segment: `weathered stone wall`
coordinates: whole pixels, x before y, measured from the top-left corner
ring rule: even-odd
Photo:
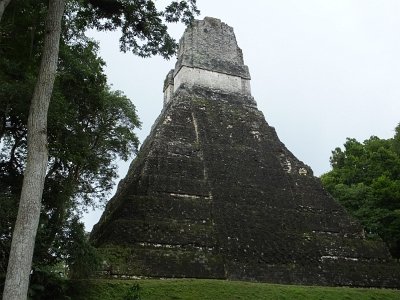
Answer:
[[[166,77],[164,81],[163,94],[164,92],[164,106],[170,101],[174,92],[174,69],[170,70]]]
[[[193,68],[182,66],[179,72],[175,75],[174,82],[174,92],[183,84],[189,87],[194,86],[199,86],[206,87],[210,89],[223,91],[225,92],[240,93],[244,94],[249,95],[251,94],[250,85],[250,80],[237,76],[229,75],[197,68]]]
[[[203,20],[195,20],[192,25],[188,27],[180,41],[179,47],[178,60],[175,66],[175,75],[179,72],[181,67],[185,66],[197,68],[241,77],[246,79],[250,79],[248,67],[244,65],[242,50],[238,47],[234,33],[233,28],[227,25],[219,20],[214,18],[207,17]]]
[[[192,26],[188,27],[180,41],[178,59],[173,72],[173,82],[171,82],[171,73],[168,74],[166,80],[170,83],[169,88],[164,90],[165,104],[172,96],[171,90],[176,91],[181,85],[192,86],[200,86],[225,92],[240,93],[247,95],[251,95],[250,80],[250,76],[248,68],[244,63],[241,49],[238,47],[234,33],[233,28],[229,26],[217,19],[207,17],[203,20],[196,20]]]

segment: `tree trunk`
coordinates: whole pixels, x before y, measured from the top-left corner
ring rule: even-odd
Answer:
[[[14,230],[3,296],[3,300],[21,300],[27,298],[27,294],[31,269],[34,246],[40,216],[41,202],[48,159],[47,142],[47,114],[53,88],[55,78],[58,59],[62,17],[64,12],[65,0],[50,0],[47,16],[45,37],[39,73],[31,103],[27,127],[28,133],[28,148],[26,169],[24,173],[24,177],[17,219]]]
[[[2,18],[2,17],[5,9],[11,1],[12,0],[0,0],[0,23]]]

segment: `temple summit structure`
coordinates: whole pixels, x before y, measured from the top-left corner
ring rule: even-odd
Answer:
[[[103,256],[105,275],[120,277],[185,277],[259,281],[275,283],[388,287],[399,287],[400,272],[382,241],[366,239],[362,227],[324,189],[309,167],[295,157],[279,139],[273,127],[269,126],[251,94],[250,75],[232,28],[217,19],[207,17],[203,20],[196,20],[185,32],[180,41],[178,57],[175,68],[168,73],[164,85],[164,108],[132,164],[125,179],[120,182],[116,194],[109,202],[100,220],[91,233],[91,240]]]

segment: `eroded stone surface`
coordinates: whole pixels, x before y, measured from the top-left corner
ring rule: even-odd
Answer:
[[[136,158],[133,162],[125,179],[120,182],[117,193],[109,202],[103,215],[91,234],[91,240],[103,254],[106,272],[113,276],[220,278],[303,284],[399,287],[400,269],[391,259],[383,242],[366,240],[362,229],[324,189],[309,167],[297,159],[280,141],[274,129],[268,125],[252,97],[241,92],[235,93],[183,83],[171,96]],[[243,62],[239,51],[231,60]],[[222,23],[210,18],[211,26]],[[233,33],[227,29],[227,35],[231,37]]]
[[[198,68],[207,70],[241,77],[245,79],[250,79],[249,69],[244,63],[242,52],[237,43],[233,28],[222,22],[218,19],[207,17],[203,20],[195,20],[191,26],[187,28],[183,36],[180,41],[179,47],[178,60],[175,67],[175,74],[179,72],[180,68],[183,66]]]
[[[168,103],[172,96],[171,91],[175,92],[181,85],[185,85],[186,87],[199,86],[219,91],[235,93],[241,93],[247,95],[251,95],[250,80],[250,76],[248,68],[244,63],[241,49],[238,47],[234,33],[232,28],[219,20],[214,18],[207,17],[203,20],[195,20],[191,26],[187,28],[183,36],[180,41],[178,59],[173,72],[168,73],[164,86],[164,103]]]

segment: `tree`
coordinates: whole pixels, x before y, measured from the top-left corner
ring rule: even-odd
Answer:
[[[25,299],[27,293],[34,244],[40,213],[40,207],[47,166],[47,112],[51,97],[57,64],[59,43],[64,5],[64,0],[50,0],[47,14],[46,27],[40,69],[31,104],[27,127],[28,132],[27,145],[27,161],[25,170],[17,220],[14,230],[3,299]],[[142,56],[160,54],[166,58],[172,55],[176,49],[176,42],[167,34],[167,28],[161,19],[162,15],[168,23],[180,20],[188,24],[197,11],[194,0],[177,2],[173,2],[163,11],[157,11],[153,1],[144,0],[128,1],[93,0],[89,3],[85,1],[79,2],[71,1],[71,11],[77,13],[66,16],[66,22],[74,19],[78,21],[81,29],[90,26],[103,30],[122,29],[121,50],[126,51],[131,49],[135,53]]]
[[[125,160],[138,149],[138,140],[132,130],[140,125],[133,104],[119,92],[111,91],[107,85],[103,69],[104,62],[97,56],[97,45],[90,41],[80,40],[71,45],[61,43],[58,73],[55,83],[48,119],[49,164],[45,180],[40,225],[35,248],[33,270],[57,264],[68,257],[70,263],[73,256],[64,245],[74,243],[83,243],[73,239],[70,230],[72,221],[85,207],[97,205],[111,188],[116,175],[114,162],[116,155]],[[0,166],[0,182],[5,186],[0,188],[0,214],[4,215],[3,222],[0,221],[0,246],[3,257],[8,258],[8,245],[10,238],[10,224],[14,218],[16,203],[15,198],[19,196],[26,155],[26,118],[27,112],[22,100],[24,94],[18,91],[18,85],[13,85],[12,93],[7,89],[4,94],[0,92],[0,107],[7,94],[15,100],[10,104],[6,122]],[[0,74],[10,72],[9,68],[4,64]],[[25,65],[21,65],[21,73],[28,72]],[[3,74],[3,79],[13,82],[12,78],[8,78]],[[0,274],[2,265],[5,260],[0,260]],[[16,42],[15,47],[19,47],[20,43]],[[3,58],[9,56],[5,52]]]
[[[332,152],[331,162],[332,170],[321,176],[323,185],[339,202],[345,206],[350,213],[361,222],[370,238],[380,237],[387,245],[393,257],[400,259],[400,153],[399,148],[400,124],[396,128],[396,133],[393,139],[383,139],[373,136],[361,143],[354,139],[348,139],[344,145],[344,150],[337,148]]]
[[[17,217],[14,229],[7,273],[3,295],[3,299],[25,299],[27,294],[35,239],[40,216],[40,207],[47,165],[48,154],[47,153],[47,112],[50,101],[55,78],[58,58],[59,44],[61,32],[61,21],[64,10],[64,0],[50,1],[46,22],[46,30],[39,74],[31,102],[27,128],[28,133],[27,142],[27,159]]]

